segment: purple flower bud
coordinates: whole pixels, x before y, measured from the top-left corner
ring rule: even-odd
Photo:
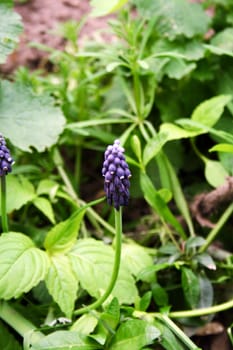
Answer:
[[[0,133],[0,177],[6,175],[10,172],[12,171],[11,165],[12,165],[14,161],[13,160],[11,156],[10,152],[6,145],[6,142],[3,136]]]
[[[123,154],[124,150],[120,145],[120,140],[115,140],[113,145],[108,146],[104,154],[104,161],[102,171],[102,173],[105,178],[104,187],[109,205],[113,205],[119,211],[120,206],[124,206],[128,205],[129,197],[129,191],[130,183],[128,179],[131,175],[128,165]]]

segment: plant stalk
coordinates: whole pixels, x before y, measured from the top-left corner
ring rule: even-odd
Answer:
[[[1,213],[2,227],[2,231],[4,232],[8,232],[8,220],[7,216],[6,201],[6,176],[4,175],[2,176],[1,177]]]
[[[115,256],[113,269],[112,274],[109,285],[108,286],[104,294],[98,299],[93,303],[89,305],[79,309],[75,311],[74,312],[75,315],[80,315],[90,311],[91,310],[96,309],[102,305],[110,295],[116,283],[119,272],[120,266],[121,256],[122,234],[122,208],[120,207],[119,211],[115,209],[114,208],[115,214],[115,227],[116,231],[115,240],[116,238],[115,245]]]

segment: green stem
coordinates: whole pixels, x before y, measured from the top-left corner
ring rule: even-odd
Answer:
[[[26,319],[18,312],[8,303],[5,301],[1,301],[0,306],[0,318],[3,320],[10,326],[20,335],[24,338],[27,334],[31,334],[33,341],[34,342],[38,341],[44,337],[44,334],[38,331],[37,330],[35,326],[29,321]]]
[[[7,217],[6,202],[6,176],[4,175],[2,176],[1,177],[1,212],[2,224],[2,228],[3,232],[8,232],[8,221]]]
[[[203,253],[209,246],[213,241],[219,232],[220,230],[232,214],[233,212],[233,203],[231,203],[219,219],[215,226],[214,227],[209,233],[206,239],[206,241],[199,249],[199,253]]]
[[[161,314],[159,318],[164,322],[179,339],[190,349],[193,350],[200,350],[192,341],[170,318],[166,315]]]
[[[122,230],[122,210],[121,206],[118,212],[116,209],[114,209],[115,213],[115,225],[116,233],[115,252],[115,256],[113,269],[112,274],[109,285],[108,286],[104,294],[98,299],[93,303],[89,305],[79,309],[74,312],[75,315],[80,315],[94,309],[96,309],[102,305],[110,295],[116,283],[116,282],[119,272],[121,257],[121,252]]]
[[[205,316],[210,314],[214,314],[220,312],[233,308],[233,299],[229,301],[221,304],[220,304],[210,307],[203,308],[192,310],[177,311],[171,312],[167,315],[171,318],[181,318],[198,317]],[[160,317],[161,314],[156,312],[154,313],[147,313],[150,315],[154,317]]]

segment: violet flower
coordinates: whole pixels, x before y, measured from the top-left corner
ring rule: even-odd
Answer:
[[[124,153],[124,149],[120,145],[120,140],[115,140],[113,145],[108,146],[105,152],[104,157],[104,161],[102,170],[102,174],[105,178],[104,185],[104,189],[107,197],[107,201],[109,205],[114,205],[115,209],[119,210],[120,206],[124,206],[128,205],[129,197],[129,190],[130,184],[129,180],[131,173],[125,159]]]
[[[11,167],[13,163],[13,159],[12,158],[9,150],[6,145],[6,142],[3,136],[0,133],[0,177],[1,177],[8,174],[8,173],[12,171],[12,169]]]

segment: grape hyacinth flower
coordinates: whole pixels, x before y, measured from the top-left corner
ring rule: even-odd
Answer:
[[[3,136],[0,133],[0,177],[1,177],[8,174],[8,173],[12,171],[12,169],[11,167],[13,163],[13,159],[12,158],[9,150],[6,145],[6,142]]]
[[[108,205],[114,205],[115,209],[119,210],[120,206],[124,206],[128,205],[129,197],[129,190],[130,184],[129,180],[131,173],[125,159],[124,152],[124,148],[120,146],[120,140],[115,140],[113,145],[109,145],[106,150],[104,156],[104,161],[102,170],[102,174],[105,178],[104,185],[104,189],[107,197]]]

